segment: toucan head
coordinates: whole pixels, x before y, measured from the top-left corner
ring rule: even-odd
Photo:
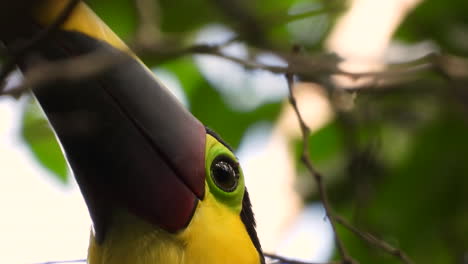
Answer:
[[[129,53],[125,45],[84,3],[80,3],[59,31],[35,48],[34,53],[49,61],[68,59],[101,50],[118,50],[128,53],[129,59],[89,78],[70,81],[59,80],[34,88],[34,92],[60,142],[87,204],[93,223],[93,229],[89,255],[89,264],[114,263],[217,263],[256,264],[263,263],[263,256],[255,230],[255,223],[241,167],[231,148],[217,135],[208,129],[179,103],[174,97],[133,54]],[[69,1],[47,0],[35,10],[30,22],[16,32],[20,38],[27,38],[51,23]],[[20,66],[25,71],[31,66],[24,60]]]

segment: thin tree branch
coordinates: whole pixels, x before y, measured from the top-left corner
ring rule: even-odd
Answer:
[[[430,54],[421,58],[403,63],[393,64],[386,65],[385,70],[364,72],[351,72],[343,70],[339,67],[339,63],[344,62],[330,54],[320,54],[312,56],[301,54],[301,55],[268,50],[263,52],[269,52],[277,55],[286,60],[288,66],[275,66],[263,64],[251,59],[245,59],[223,53],[221,48],[228,44],[223,43],[219,45],[198,44],[184,48],[165,47],[163,46],[145,47],[135,46],[136,53],[145,56],[161,58],[164,60],[171,60],[181,56],[193,54],[210,55],[222,58],[252,69],[260,69],[280,74],[291,73],[302,77],[315,78],[319,76],[340,75],[345,75],[352,79],[357,80],[361,78],[369,77],[381,81],[391,80],[395,78],[403,79],[411,76],[413,78],[418,73],[430,71],[436,69],[442,69],[450,75],[459,76],[468,76],[468,61],[466,58],[456,57],[450,55]],[[368,89],[369,86],[353,88],[353,90]]]
[[[84,55],[78,57],[51,62],[42,62],[30,68],[24,75],[24,81],[19,85],[5,91],[4,91],[2,95],[9,95],[14,97],[18,97],[27,90],[50,82],[63,80],[70,81],[74,81],[85,78],[89,78],[98,74],[118,64],[132,59],[129,55],[119,51],[98,50],[91,53]]]
[[[228,44],[222,43],[218,45],[199,44],[188,47],[184,49],[168,50],[165,51],[154,47],[148,48],[136,46],[136,52],[145,55],[150,56],[155,53],[158,55],[164,53],[172,59],[185,55],[191,55],[195,54],[216,56],[244,66],[250,69],[260,69],[279,74],[295,74],[302,77],[307,77],[316,78],[322,76],[329,76],[335,74],[341,74],[349,77],[355,79],[366,77],[371,77],[382,80],[391,80],[395,78],[403,79],[405,75],[414,78],[415,74],[429,71],[437,69],[439,73],[458,78],[463,78],[468,76],[468,60],[465,58],[446,55],[431,54],[417,60],[399,64],[390,65],[387,70],[372,72],[353,73],[340,70],[338,64],[340,61],[335,59],[331,56],[324,55],[312,56],[308,55],[286,54],[281,54],[287,61],[289,66],[276,66],[268,65],[249,59],[245,59],[226,54],[222,52],[221,48]],[[17,87],[18,89],[11,89],[7,92],[0,92],[0,95],[10,95],[17,96],[19,92],[24,91],[24,87]],[[353,88],[350,90],[372,89],[373,86],[362,86],[364,87]],[[52,79],[56,78],[62,73],[58,68],[58,72],[52,75]],[[89,69],[99,68],[101,67],[94,67],[90,61]],[[113,65],[106,63],[110,60],[105,60],[105,65]],[[44,77],[40,81],[44,81],[48,78]],[[66,71],[63,75],[70,75]],[[28,87],[35,86],[28,83]],[[75,76],[81,77],[80,73]],[[102,65],[101,62],[96,65]],[[229,44],[233,40],[229,40]]]
[[[388,253],[398,258],[404,263],[409,264],[413,264],[412,260],[403,251],[392,246],[386,242],[377,238],[369,233],[360,230],[351,225],[343,218],[333,212],[330,206],[326,189],[323,183],[323,177],[314,167],[310,158],[309,147],[309,142],[310,130],[303,119],[301,115],[294,96],[294,75],[288,72],[285,76],[287,81],[289,92],[289,101],[295,112],[299,123],[302,134],[302,138],[303,144],[302,149],[301,160],[315,180],[317,184],[320,198],[323,204],[335,236],[337,248],[343,260],[343,263],[354,263],[353,259],[349,256],[343,243],[337,234],[335,222],[337,222],[354,233],[361,238],[371,244],[382,249]],[[414,62],[408,63],[408,69],[413,69],[411,65],[418,67],[422,65],[425,67],[429,64],[427,60],[434,62],[441,61],[434,59],[434,54],[432,54]],[[464,66],[468,74],[468,62],[458,59],[456,61],[451,63],[457,65],[456,70]],[[435,65],[431,65],[427,68],[435,68]],[[444,69],[450,69],[449,67],[445,66]],[[447,66],[448,63],[443,59]]]
[[[370,244],[376,247],[380,248],[390,254],[400,259],[403,263],[410,264],[415,263],[410,259],[408,255],[400,249],[396,248],[392,246],[386,242],[378,238],[367,232],[362,231],[350,224],[345,219],[340,216],[335,214],[334,217],[335,221],[354,233],[356,235]]]
[[[286,76],[289,92],[289,100],[290,104],[293,108],[299,122],[302,134],[302,151],[301,160],[315,180],[317,184],[320,197],[325,209],[326,215],[330,222],[334,234],[336,246],[339,253],[342,259],[342,263],[354,263],[353,259],[350,256],[347,251],[336,230],[334,215],[331,208],[326,190],[324,185],[322,176],[315,168],[312,164],[312,161],[310,160],[309,145],[309,140],[310,130],[303,119],[298,107],[294,94],[294,75],[289,72]]]

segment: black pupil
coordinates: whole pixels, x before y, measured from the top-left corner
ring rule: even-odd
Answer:
[[[237,164],[233,164],[233,162],[229,160],[221,159],[222,160],[217,159],[212,163],[211,170],[212,176],[217,186],[223,190],[229,192],[233,191],[237,187],[239,176],[238,168]]]

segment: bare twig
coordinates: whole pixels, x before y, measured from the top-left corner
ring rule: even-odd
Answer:
[[[129,55],[119,51],[98,50],[91,53],[70,59],[68,59],[52,62],[43,62],[34,66],[24,74],[24,81],[19,85],[3,92],[3,95],[8,95],[17,97],[27,90],[44,84],[50,82],[61,80],[75,81],[81,79],[91,77],[102,72],[119,63],[123,63],[127,60],[132,59]]]
[[[334,217],[335,221],[342,225],[362,239],[366,241],[370,244],[377,247],[382,249],[388,253],[400,259],[404,263],[409,264],[413,264],[413,262],[406,253],[399,249],[392,246],[386,242],[380,239],[367,232],[362,231],[350,224],[345,219],[340,216],[335,214]]]
[[[4,83],[6,78],[15,68],[16,64],[36,46],[48,38],[64,24],[80,1],[81,0],[71,0],[64,9],[58,17],[54,20],[52,24],[38,32],[35,36],[23,44],[18,47],[11,50],[10,52],[11,56],[3,66],[0,75],[0,95],[5,87]]]
[[[355,79],[366,77],[372,77],[382,80],[396,78],[402,78],[405,76],[414,76],[416,73],[429,71],[435,69],[439,69],[439,72],[452,76],[459,77],[468,76],[468,59],[446,55],[431,54],[420,59],[404,63],[390,65],[387,70],[372,72],[352,73],[341,70],[338,65],[339,60],[333,59],[332,56],[320,55],[312,56],[308,55],[286,54],[281,54],[287,61],[289,66],[276,66],[263,64],[251,59],[244,59],[223,53],[222,49],[227,43],[222,43],[218,45],[197,44],[183,49],[169,49],[165,50],[158,47],[146,47],[136,46],[136,52],[149,56],[153,55],[157,56],[161,55],[165,55],[172,59],[185,55],[195,54],[216,56],[244,66],[250,69],[260,69],[274,73],[281,74],[295,74],[302,77],[313,77],[327,76],[335,74],[340,74],[348,76]],[[25,89],[14,89],[0,94],[16,95]],[[57,78],[63,71],[59,71],[50,78]],[[364,87],[352,88],[354,90],[369,89],[365,85]],[[93,69],[97,67],[92,66],[88,69]],[[46,77],[40,80],[46,81]],[[110,67],[111,64],[104,63]],[[227,42],[231,43],[232,39]],[[80,74],[75,75],[80,77]]]
[[[314,78],[322,76],[337,75],[344,75],[356,80],[366,77],[370,77],[382,81],[391,80],[395,78],[404,79],[410,77],[414,78],[415,74],[430,71],[436,68],[441,68],[450,75],[461,76],[468,75],[468,59],[457,57],[456,64],[462,67],[454,67],[455,61],[452,56],[446,55],[431,54],[419,59],[403,63],[393,64],[387,65],[385,70],[364,72],[349,72],[341,69],[338,64],[342,61],[331,54],[320,54],[312,56],[311,55],[283,53],[278,51],[267,50],[261,52],[269,52],[277,55],[286,60],[288,66],[275,66],[263,64],[251,59],[245,59],[230,55],[224,53],[221,48],[228,44],[223,43],[218,45],[198,44],[184,48],[174,47],[155,46],[150,48],[146,47],[135,46],[136,52],[143,56],[162,58],[165,60],[171,60],[185,55],[196,54],[216,56],[253,69],[260,69],[274,73],[282,74],[289,73],[304,77]],[[365,89],[369,87],[364,87],[352,88],[355,90]]]
[[[302,151],[301,160],[315,180],[317,184],[320,197],[325,209],[326,214],[329,220],[334,233],[336,246],[339,253],[342,259],[342,263],[354,263],[354,262],[347,252],[347,251],[337,232],[333,213],[329,202],[327,193],[324,185],[322,176],[315,168],[312,164],[312,161],[310,160],[309,145],[309,140],[310,130],[303,119],[297,105],[296,98],[295,100],[293,87],[294,85],[294,75],[289,73],[286,76],[289,92],[289,101],[295,112],[301,128],[303,145],[302,146]]]
[[[348,254],[336,231],[336,227],[335,223],[337,222],[353,232],[358,236],[371,244],[384,250],[390,254],[400,259],[404,263],[409,264],[413,264],[410,258],[402,250],[398,249],[368,233],[360,230],[351,225],[343,218],[333,212],[330,206],[327,193],[323,181],[323,177],[314,167],[310,158],[309,147],[309,140],[310,130],[303,119],[301,115],[294,96],[294,75],[291,73],[286,73],[286,79],[288,84],[289,94],[289,101],[295,112],[301,129],[303,145],[302,149],[301,160],[315,180],[317,184],[320,198],[323,204],[335,236],[337,248],[342,258],[344,263],[353,263],[352,259]],[[409,63],[404,66],[412,70],[413,66],[418,67],[422,65],[425,68],[433,68],[435,66],[426,61],[440,61],[438,60],[434,60],[434,55],[432,54],[415,62]],[[464,66],[468,71],[468,62],[456,60],[458,68]],[[449,69],[448,67],[443,69]]]

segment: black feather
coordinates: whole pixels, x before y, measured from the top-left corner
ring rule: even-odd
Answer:
[[[256,224],[249,196],[247,189],[246,188],[242,203],[242,209],[240,215],[241,215],[241,219],[244,224],[251,239],[260,256],[261,262],[261,264],[265,264],[265,259],[263,253],[260,242],[257,235],[256,228]]]

